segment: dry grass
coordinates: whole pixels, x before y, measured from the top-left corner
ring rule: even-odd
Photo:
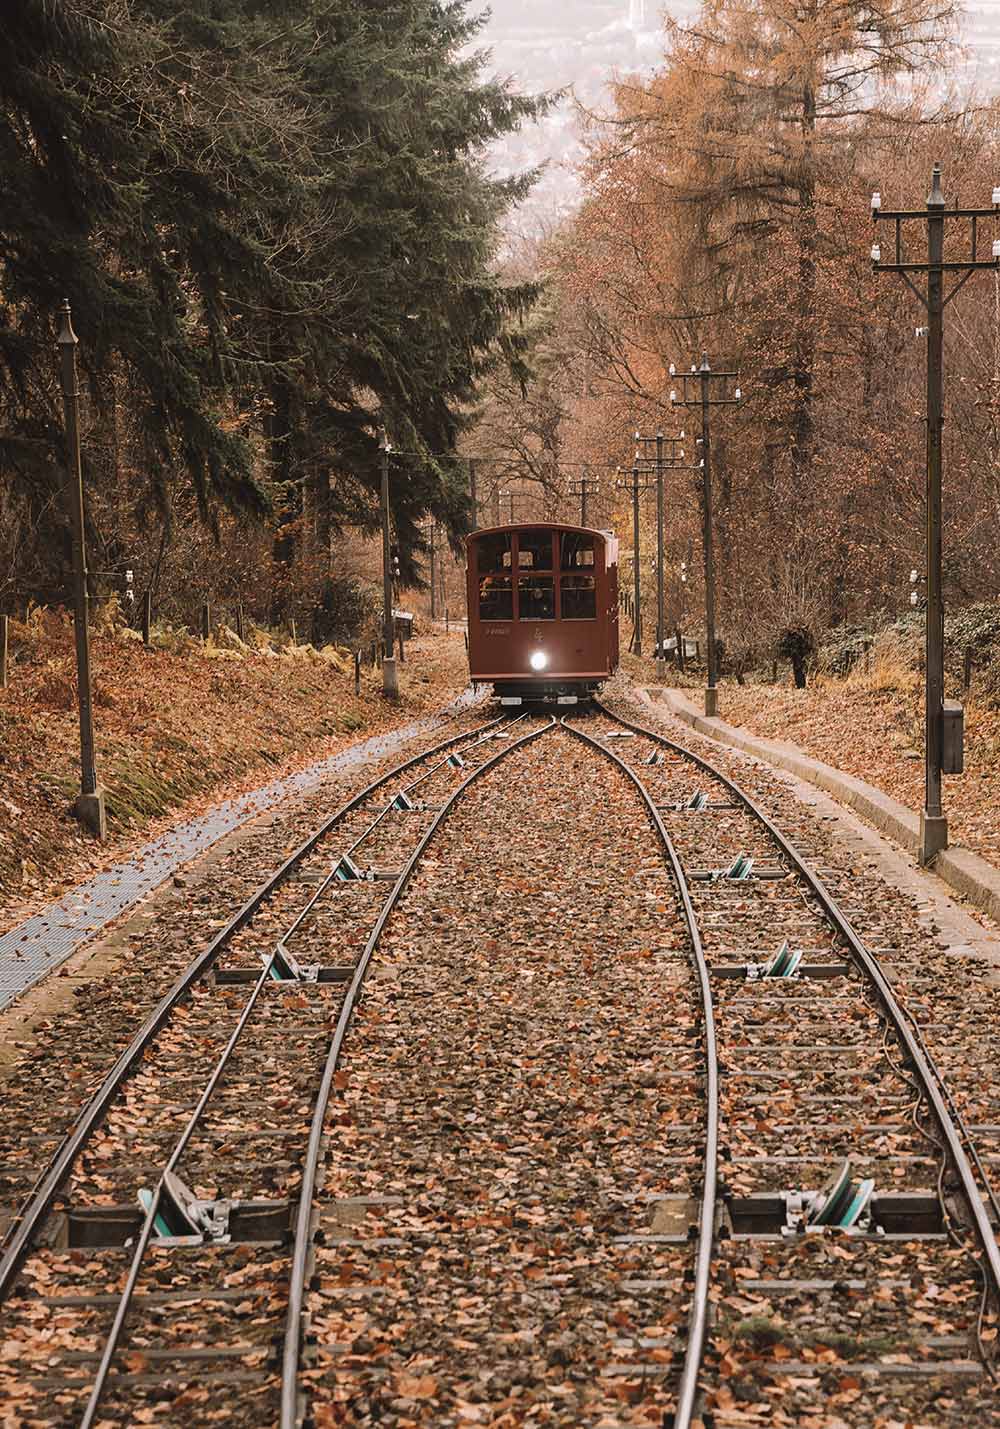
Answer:
[[[92,642],[98,770],[108,796],[110,842],[102,848],[85,836],[69,810],[79,784],[79,741],[72,625],[58,614],[43,612],[12,630],[13,661],[8,688],[0,691],[0,930],[97,868],[108,865],[181,815],[192,815],[222,797],[254,787],[377,730],[386,729],[446,703],[468,680],[462,636],[433,633],[411,644],[401,675],[401,705],[388,707],[381,693],[381,673],[364,669],[360,696],[354,696],[353,664],[333,651],[226,650],[186,638],[162,641],[165,648],[146,650],[131,632],[96,626]]]
[[[923,802],[923,675],[914,665],[912,652],[889,640],[878,650],[873,649],[869,670],[858,668],[847,679],[819,676],[806,690],[797,690],[787,684],[738,687],[727,682],[720,692],[720,717],[764,738],[792,743],[812,756],[871,783],[916,812]],[[945,810],[949,817],[952,838],[1000,864],[1000,712],[952,687],[948,696],[962,698],[966,708],[965,774],[945,777]]]
[[[922,687],[919,650],[912,641],[888,630],[875,639],[867,660],[858,660],[845,681],[831,680],[833,684],[845,684],[847,689],[913,695]]]

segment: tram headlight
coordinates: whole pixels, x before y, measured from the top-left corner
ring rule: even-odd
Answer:
[[[543,651],[537,650],[532,653],[530,657],[530,665],[533,670],[538,671],[544,670],[548,664],[548,657]]]

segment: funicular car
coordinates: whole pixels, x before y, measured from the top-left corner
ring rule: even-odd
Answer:
[[[504,704],[540,701],[571,704],[590,694],[614,673],[618,665],[617,539],[609,532],[558,524],[535,523],[482,529],[467,538],[468,621],[470,674],[474,685],[491,684]]]

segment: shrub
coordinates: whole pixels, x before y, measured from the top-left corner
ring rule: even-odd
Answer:
[[[806,688],[806,662],[815,652],[815,639],[810,629],[802,625],[792,625],[786,627],[780,634],[776,643],[776,652],[780,658],[789,660],[792,665],[796,688]]]
[[[871,646],[873,636],[871,630],[863,625],[853,627],[842,627],[833,633],[833,637],[824,642],[819,652],[819,663],[824,672],[832,676],[841,677],[848,675],[858,662],[863,659],[865,649]]]

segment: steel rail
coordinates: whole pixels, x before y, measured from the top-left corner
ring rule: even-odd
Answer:
[[[104,1392],[153,1231],[164,1193],[166,1175],[175,1170],[231,1057],[267,982],[277,954],[276,950],[266,962],[196,1105],[190,1115],[158,1180],[138,1238],[129,1270],[105,1344],[86,1408],[79,1429],[92,1429]]]
[[[652,797],[634,770],[614,751],[564,718],[561,723],[570,734],[593,747],[613,762],[632,782],[640,794],[663,844],[678,889],[698,977],[704,1017],[706,1070],[706,1129],[703,1179],[693,1291],[684,1364],[678,1391],[678,1402],[672,1421],[674,1429],[688,1429],[692,1422],[708,1320],[711,1266],[714,1243],[718,1178],[719,1114],[719,1070],[714,1007],[708,968],[687,881],[672,841]]]
[[[338,865],[334,865],[299,912],[284,934],[278,940],[276,946],[278,950],[288,951],[288,943],[304,924],[315,905],[336,880]],[[350,858],[394,808],[391,800],[377,815],[354,842],[342,851],[342,857]],[[404,786],[402,791],[408,794],[419,785],[432,777],[449,764],[446,758]],[[469,748],[474,749],[494,736],[488,733],[481,733],[477,739],[473,740]],[[523,714],[504,722],[509,725],[515,724],[527,716]],[[492,729],[491,724],[484,729]]]
[[[148,1016],[69,1131],[32,1188],[0,1246],[0,1304],[14,1285],[21,1263],[79,1153],[102,1120],[124,1081],[139,1063],[145,1051],[177,1005],[208,970],[233,937],[247,925],[262,905],[345,817],[399,775],[439,753],[508,721],[502,716],[474,729],[455,735],[406,760],[376,780],[330,815],[255,891],[180,976]]]
[[[196,1105],[189,1117],[159,1178],[139,1235],[128,1274],[105,1345],[80,1429],[92,1429],[101,1403],[163,1198],[166,1176],[175,1170],[197,1127],[208,1103],[218,1084],[269,978],[279,950],[285,946],[291,933],[301,925],[307,912],[314,906],[319,896],[318,891],[297,916],[266,962]],[[366,832],[348,851],[352,853],[385,816],[391,804],[377,816]],[[446,758],[405,788],[409,790],[447,765]],[[487,732],[471,743],[473,750],[491,737]],[[336,875],[332,872],[323,882],[321,890],[328,888]]]
[[[439,827],[469,786],[517,749],[522,748],[557,727],[554,716],[550,722],[510,743],[471,772],[441,806],[399,875],[365,945],[343,1003],[331,1044],[315,1105],[308,1146],[303,1166],[299,1203],[293,1235],[293,1250],[282,1364],[280,1429],[296,1429],[300,1422],[298,1381],[307,1272],[313,1240],[312,1235],[313,1203],[323,1145],[327,1109],[341,1052],[372,957],[386,924],[407,885],[418,862]]]
[[[958,1176],[984,1257],[984,1270],[995,1299],[1000,1306],[1000,1250],[954,1119],[949,1112],[947,1084],[923,1039],[914,1035],[910,1017],[897,999],[877,959],[871,953],[820,878],[757,803],[732,780],[702,756],[666,736],[624,718],[595,700],[594,705],[603,715],[692,761],[706,773],[723,784],[767,830],[779,849],[808,886],[831,924],[845,940],[855,961],[872,983],[916,1072],[941,1133],[945,1151]]]

